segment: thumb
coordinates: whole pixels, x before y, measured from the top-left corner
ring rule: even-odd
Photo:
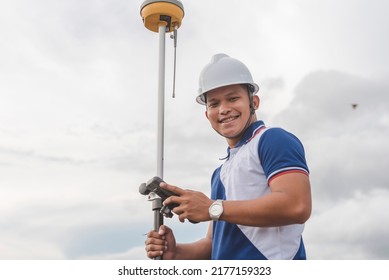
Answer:
[[[163,236],[167,237],[165,236],[173,235],[173,233],[172,229],[165,225],[161,225],[158,232],[159,235]]]
[[[159,235],[163,236],[166,241],[171,244],[175,244],[175,238],[172,229],[165,225],[161,225],[158,232]]]

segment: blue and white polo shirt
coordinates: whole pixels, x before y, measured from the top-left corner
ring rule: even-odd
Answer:
[[[219,199],[228,200],[251,200],[270,193],[269,182],[276,177],[287,172],[296,172],[309,173],[305,158],[304,148],[299,139],[292,134],[280,128],[266,128],[262,121],[257,121],[248,128],[235,148],[228,148],[228,156],[224,164],[215,170],[212,176],[211,196],[213,200]],[[302,240],[303,224],[298,224],[276,227],[256,227],[233,224],[223,221],[214,221],[212,239],[212,259],[306,259],[305,248]]]

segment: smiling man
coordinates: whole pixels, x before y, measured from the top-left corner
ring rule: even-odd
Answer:
[[[260,100],[256,94],[259,89],[247,67],[241,62],[224,54],[215,54],[200,74],[197,102],[206,106],[205,114],[213,129],[227,140],[228,154],[223,164],[213,172],[211,183],[211,198],[200,192],[182,188],[164,183],[160,186],[178,194],[165,200],[164,204],[176,203],[179,205],[173,209],[182,223],[186,219],[199,222],[209,222],[209,228],[205,238],[189,244],[177,244],[172,230],[163,224],[158,232],[150,231],[145,242],[148,257],[152,258],[163,255],[165,259],[307,259],[302,236],[304,225],[311,213],[311,196],[309,174],[303,146],[297,137],[283,129],[266,127],[263,121],[258,121],[255,112],[259,108]]]
[[[227,139],[227,142],[230,147],[234,147],[239,140],[246,129],[252,122],[255,119],[247,108],[247,104],[253,103],[252,105],[254,109],[258,107],[259,103],[258,95],[250,98],[248,94],[248,87],[245,85],[231,85],[211,90],[207,94],[207,105],[206,116],[214,130]]]

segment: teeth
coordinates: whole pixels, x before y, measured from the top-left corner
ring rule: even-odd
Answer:
[[[225,123],[233,120],[237,117],[229,117],[231,118],[224,119],[220,122]]]

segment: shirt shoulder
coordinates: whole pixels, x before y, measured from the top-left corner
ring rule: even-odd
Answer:
[[[268,181],[275,175],[287,171],[289,172],[294,170],[309,173],[308,167],[306,161],[304,147],[300,140],[293,134],[281,128],[276,127],[272,128],[269,128],[264,132],[259,141],[258,148],[259,157]]]

